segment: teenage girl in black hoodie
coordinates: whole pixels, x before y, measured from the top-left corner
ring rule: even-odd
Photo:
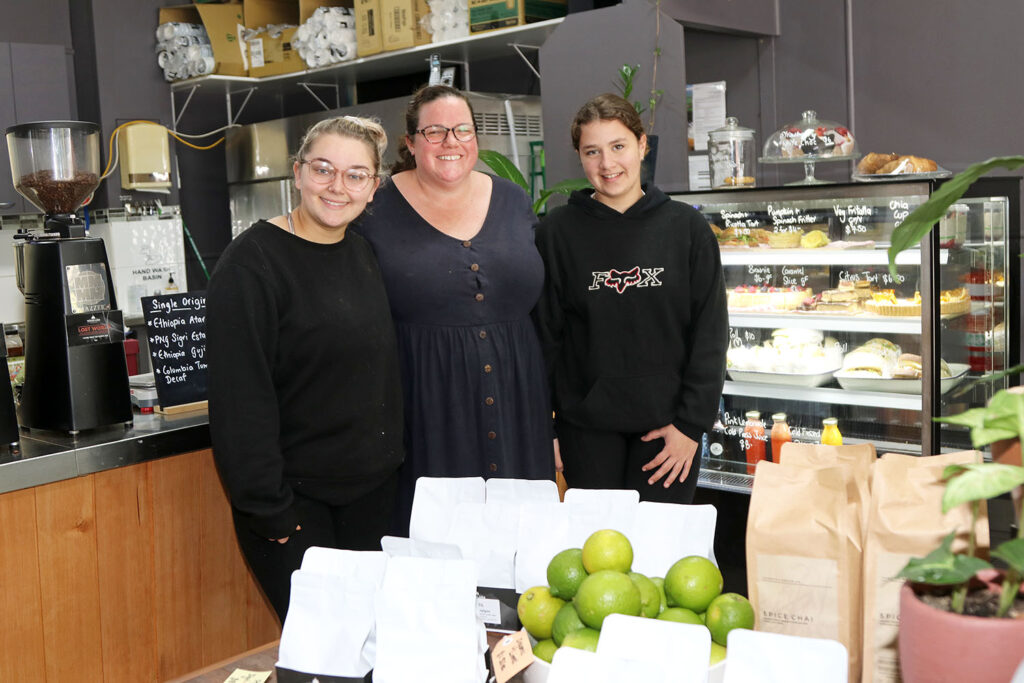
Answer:
[[[640,167],[648,145],[640,119],[630,102],[609,93],[592,99],[579,110],[572,124],[572,139],[593,191],[574,192],[567,205],[551,210],[538,229],[537,244],[546,266],[545,290],[536,310],[553,389],[557,437],[564,474],[571,488],[631,488],[640,491],[641,500],[682,503],[692,502],[699,466],[699,447],[702,435],[712,427],[723,385],[728,328],[726,300],[718,244],[704,217],[691,206],[671,199],[654,186],[641,187]]]

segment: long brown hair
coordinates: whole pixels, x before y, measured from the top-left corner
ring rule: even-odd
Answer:
[[[475,114],[468,98],[461,90],[445,85],[431,85],[422,87],[415,92],[408,104],[405,115],[406,134],[410,140],[415,135],[419,125],[419,117],[422,107],[431,102],[448,97],[458,98],[465,102],[470,112],[471,118],[475,121]],[[398,160],[391,168],[392,174],[416,168],[415,156],[408,150],[408,140],[404,139],[399,142]]]
[[[604,93],[593,98],[587,102],[578,110],[571,124],[571,140],[574,148],[578,153],[582,126],[598,120],[615,120],[620,122],[635,135],[638,141],[645,134],[642,121],[634,106],[622,97],[611,93]]]

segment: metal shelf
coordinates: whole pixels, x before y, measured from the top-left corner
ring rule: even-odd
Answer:
[[[250,95],[257,90],[262,95],[290,94],[304,91],[316,98],[325,109],[331,107],[312,91],[313,87],[334,90],[334,108],[342,106],[338,93],[340,89],[349,88],[360,82],[384,79],[422,71],[426,80],[430,56],[438,53],[443,63],[458,63],[466,66],[469,62],[518,54],[525,61],[521,48],[539,48],[562,22],[562,17],[454,40],[428,44],[406,49],[380,53],[320,68],[261,78],[211,75],[170,83],[174,119],[176,126],[195,94],[218,95],[226,100],[228,124],[236,122]],[[467,66],[462,89],[471,90]],[[232,96],[246,96],[240,107],[232,103]],[[178,106],[177,97],[185,99],[182,105]]]
[[[838,388],[813,388],[759,383],[726,381],[722,394],[752,397],[779,399],[841,405],[852,405],[876,408],[888,408],[918,411],[922,410],[922,396],[876,392],[867,392],[849,391]]]
[[[703,488],[718,490],[729,492],[750,494],[753,483],[753,475],[744,474],[705,469],[706,463],[703,463],[699,472],[697,486]]]
[[[760,248],[740,249],[727,249],[721,249],[722,266],[756,265],[760,266],[803,265],[855,265],[888,266],[888,249],[827,249],[764,249]],[[920,265],[921,257],[919,249],[909,249],[898,254],[896,260],[897,265]],[[948,262],[949,251],[944,249],[939,254],[940,263],[944,265]]]
[[[729,323],[731,327],[772,329],[787,327],[845,332],[872,332],[892,334],[921,334],[921,321],[919,317],[904,317],[817,315],[812,313],[804,314],[739,313],[729,312]]]

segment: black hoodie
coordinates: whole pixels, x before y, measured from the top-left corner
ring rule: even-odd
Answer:
[[[671,423],[698,443],[714,422],[723,385],[728,334],[727,306],[719,250],[715,237],[703,216],[690,205],[674,201],[652,186],[639,201],[622,214],[592,198],[590,192],[573,192],[567,205],[552,209],[538,229],[537,244],[546,266],[545,289],[536,311],[553,391],[554,405],[559,418],[583,428],[640,434]]]

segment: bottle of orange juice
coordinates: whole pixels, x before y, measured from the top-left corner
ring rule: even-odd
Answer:
[[[823,419],[823,428],[820,443],[824,445],[832,445],[839,446],[843,444],[843,439],[837,425],[837,418],[831,417]]]
[[[747,465],[747,474],[754,474],[757,462],[761,461],[766,459],[766,446],[767,438],[764,425],[760,418],[760,411],[753,410],[746,412],[746,423],[742,435]]]
[[[791,432],[787,422],[787,414],[779,412],[772,415],[773,423],[770,436],[771,442],[772,461],[777,463],[780,462],[781,449],[784,444],[792,441]]]

